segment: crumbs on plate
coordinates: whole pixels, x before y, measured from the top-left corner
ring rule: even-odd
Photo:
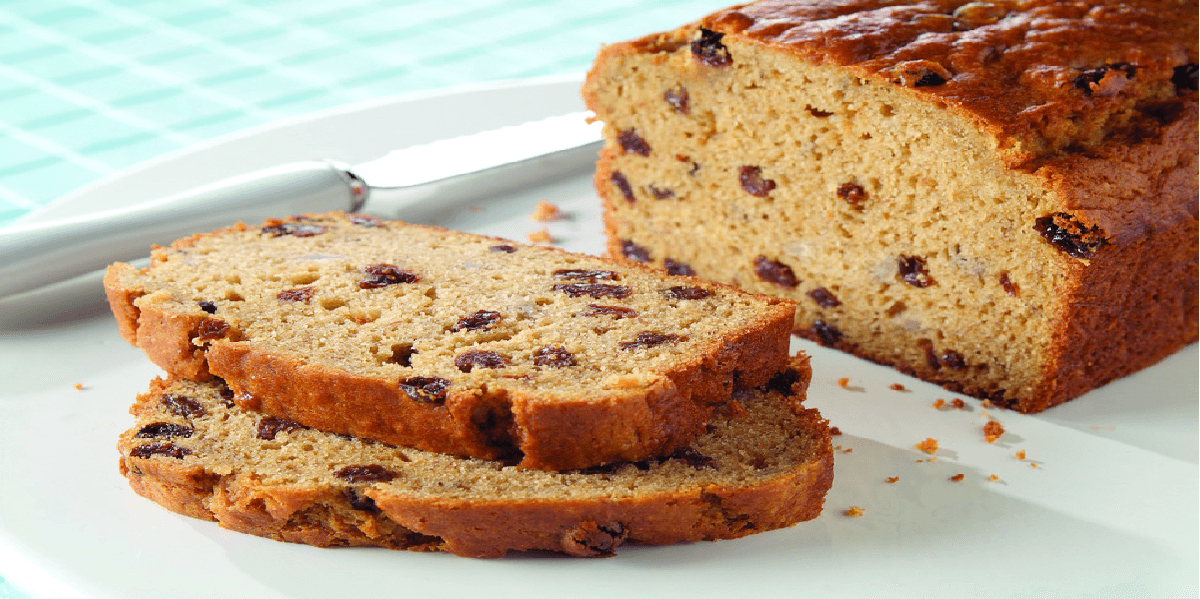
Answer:
[[[864,509],[858,506],[850,506],[848,509],[844,510],[843,514],[848,517],[862,517],[864,514]]]
[[[527,235],[528,240],[532,243],[553,243],[555,240],[548,230],[545,228],[532,232]]]
[[[540,200],[533,211],[530,215],[531,220],[539,222],[555,221],[562,217],[562,212],[558,206],[546,200]]]

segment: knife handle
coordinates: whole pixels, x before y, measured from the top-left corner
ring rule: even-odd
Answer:
[[[288,164],[235,177],[141,205],[38,224],[18,225],[0,231],[0,297],[16,294],[102,268],[113,262],[146,256],[151,245],[166,245],[178,238],[227,226],[240,221],[252,223],[293,214],[338,210],[357,211],[366,199],[367,189],[360,180],[337,163],[326,161]]]

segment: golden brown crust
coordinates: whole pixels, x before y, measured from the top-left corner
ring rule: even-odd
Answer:
[[[610,555],[619,544],[661,544],[734,538],[791,525],[818,517],[833,476],[833,452],[827,422],[800,403],[811,376],[806,356],[798,356],[791,365],[800,395],[789,397],[757,390],[740,397],[754,415],[721,417],[720,436],[702,441],[717,466],[712,470],[703,465],[643,466],[624,466],[620,474],[553,473],[514,469],[409,450],[390,449],[315,431],[283,432],[264,440],[257,415],[221,403],[218,384],[156,381],[131,409],[139,422],[120,438],[121,469],[135,492],[177,513],[218,522],[224,527],[277,540],[323,546],[377,546],[395,549],[438,550],[473,557],[501,557],[510,551],[549,550],[580,556]],[[348,482],[329,475],[347,463],[389,463],[396,482]],[[166,442],[178,446],[177,455],[137,455],[138,449]],[[296,445],[311,445],[302,464],[278,454],[293,455]],[[759,455],[749,459],[740,455],[777,451],[788,456]],[[768,465],[741,464],[748,459],[766,460]],[[187,398],[195,402],[185,411],[177,407]],[[166,423],[186,430],[163,431]],[[497,480],[494,485],[479,480],[482,475]]]
[[[150,360],[174,376],[196,380],[217,376],[230,384],[240,405],[317,428],[427,450],[486,459],[520,459],[523,467],[548,470],[580,468],[616,461],[635,461],[670,453],[701,433],[714,405],[727,400],[734,382],[761,386],[786,361],[793,308],[789,302],[768,296],[742,296],[762,305],[747,327],[728,329],[696,346],[692,355],[680,356],[669,369],[661,369],[652,383],[635,383],[624,389],[611,389],[566,401],[550,401],[537,392],[516,393],[497,387],[451,389],[442,404],[416,402],[400,389],[395,379],[362,374],[305,361],[273,350],[270,344],[243,338],[235,327],[202,341],[200,326],[214,319],[202,314],[180,312],[171,293],[147,294],[141,276],[128,265],[116,264],[107,272],[106,289],[122,330],[136,331],[130,340],[145,351]],[[228,232],[245,232],[249,228],[240,226],[181,240],[172,248],[179,251]],[[733,291],[728,286],[679,277],[670,283]],[[627,264],[623,267],[666,280],[661,273],[643,265]],[[341,215],[308,216],[302,222],[323,218],[341,220]],[[556,256],[571,256],[556,248],[538,249]],[[157,263],[166,262],[165,252],[158,253]],[[429,227],[420,228],[477,238]]]

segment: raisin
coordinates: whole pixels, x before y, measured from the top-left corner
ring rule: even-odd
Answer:
[[[1012,282],[1007,272],[1002,272],[999,276],[999,281],[1002,287],[1007,294],[1015,297],[1019,295],[1019,287],[1016,283]]]
[[[408,283],[415,283],[420,280],[419,276],[410,271],[402,269],[394,265],[380,263],[363,267],[362,272],[371,276],[358,282],[359,289],[373,289],[395,284]]]
[[[232,408],[235,405],[233,401],[234,397],[234,391],[227,386],[222,385],[218,393],[220,395],[223,405],[228,408]]]
[[[835,113],[817,109],[811,106],[806,104],[805,109],[811,116],[818,118],[826,118],[833,115]]]
[[[288,223],[283,223],[273,226],[264,227],[259,231],[263,234],[268,234],[273,237],[285,236],[306,237],[310,237],[324,233],[328,229],[324,226],[308,224]]]
[[[695,276],[697,273],[690,265],[670,258],[664,258],[664,268],[669,274],[677,276]]]
[[[1198,66],[1195,62],[1180,66],[1175,67],[1173,71],[1172,82],[1175,86],[1177,90],[1185,90],[1196,91],[1198,88]]]
[[[682,300],[694,300],[703,299],[712,296],[713,292],[707,289],[698,287],[682,286],[673,286],[664,291],[664,295],[669,299]]]
[[[200,417],[205,416],[207,412],[203,405],[195,400],[184,396],[167,394],[163,396],[161,400],[162,405],[173,414],[187,418]]]
[[[820,287],[807,292],[807,295],[817,303],[820,307],[830,308],[840,306],[841,302],[836,296],[823,287]]]
[[[181,447],[169,442],[155,442],[141,445],[132,449],[130,453],[130,457],[141,458],[148,458],[155,455],[179,459],[191,454],[191,450]]]
[[[1073,215],[1062,213],[1057,213],[1052,215],[1039,218],[1035,221],[1034,230],[1040,233],[1052,245],[1071,256],[1076,258],[1085,259],[1091,258],[1100,248],[1108,244],[1107,240],[1103,236],[1103,231],[1097,226],[1086,227],[1077,221]]]
[[[562,347],[545,346],[534,352],[533,357],[533,363],[537,366],[564,367],[575,366],[577,363],[574,355]]]
[[[623,525],[618,522],[600,524],[590,521],[581,522],[575,529],[564,532],[561,539],[562,550],[570,555],[578,557],[589,557],[612,556],[616,547],[621,545],[628,536],[628,532]]]
[[[701,165],[697,162],[692,161],[691,164],[692,165],[688,173],[689,176],[695,176],[701,169]]]
[[[630,288],[626,286],[615,285],[599,283],[571,283],[567,284],[555,284],[552,289],[556,291],[561,291],[572,297],[577,297],[586,295],[596,299],[604,297],[611,297],[619,299],[623,299],[629,297],[632,292]]]
[[[684,340],[687,338],[673,334],[666,334],[648,331],[644,331],[637,334],[634,340],[620,343],[621,350],[632,350],[651,347],[668,343],[673,343]]]
[[[1120,63],[1109,65],[1105,65],[1091,69],[1083,70],[1080,75],[1076,76],[1072,81],[1075,88],[1085,92],[1085,94],[1090,95],[1099,88],[1103,79],[1108,75],[1110,71],[1119,71],[1127,78],[1132,79],[1135,75],[1136,71],[1136,67],[1132,65]]]
[[[797,286],[799,282],[795,276],[794,272],[789,266],[779,261],[769,259],[761,255],[755,258],[754,263],[754,271],[761,280],[786,288],[793,288]]]
[[[638,135],[634,129],[629,129],[620,132],[618,136],[618,141],[621,147],[623,153],[633,153],[645,156],[649,156],[651,152],[651,148],[643,138]]]
[[[352,465],[344,467],[333,474],[339,478],[350,483],[388,482],[396,478],[398,474],[380,465],[374,464],[369,465]]]
[[[402,343],[392,345],[392,353],[387,362],[396,364],[403,367],[412,367],[411,360],[413,355],[420,353],[419,351],[413,348],[411,343]]]
[[[768,197],[771,191],[776,188],[776,183],[772,180],[762,178],[761,168],[757,166],[741,166],[739,169],[739,178],[741,186],[746,192],[753,196],[763,198]]]
[[[465,330],[477,330],[489,328],[501,320],[502,316],[498,312],[486,310],[480,310],[459,319],[456,323],[450,330],[452,332],[457,332]]]
[[[673,109],[677,113],[685,115],[689,114],[689,93],[685,87],[681,86],[677,89],[669,89],[664,94],[664,99]]]
[[[553,271],[552,276],[557,279],[570,280],[586,280],[592,282],[599,280],[603,280],[616,281],[621,279],[619,275],[616,271],[602,270],[570,269],[562,269]]]
[[[214,302],[208,301],[199,301],[198,306],[205,312],[209,314],[215,314],[218,309]]]
[[[369,513],[376,514],[382,512],[377,506],[374,500],[370,496],[361,495],[353,488],[348,488],[343,491],[343,495],[346,499],[352,509]]]
[[[216,340],[224,337],[230,332],[231,328],[229,324],[220,319],[205,319],[199,324],[197,339],[202,342]]]
[[[655,199],[667,199],[675,196],[674,190],[667,188],[660,188],[650,184],[648,187],[651,194]]]
[[[911,256],[901,255],[898,259],[898,271],[901,278],[904,282],[914,287],[923,288],[936,284],[936,281],[929,275],[924,258],[917,256]]]
[[[943,85],[952,78],[952,74],[943,66],[935,62],[927,60],[913,60],[900,63],[893,68],[892,72],[897,78],[896,82],[904,86],[914,88]]]
[[[614,171],[610,178],[611,182],[618,188],[624,198],[629,204],[633,204],[636,202],[636,198],[627,177],[622,172]]]
[[[136,434],[137,438],[181,437],[188,438],[192,436],[194,429],[190,426],[164,422],[157,422],[141,427]]]
[[[629,240],[620,239],[621,253],[625,258],[641,262],[646,262],[650,261],[650,254],[648,249],[642,246],[636,244]]]
[[[256,434],[257,438],[264,440],[274,440],[279,433],[290,432],[307,428],[302,425],[293,421],[281,418],[269,416],[261,418],[258,425]]]
[[[513,253],[517,251],[517,247],[510,245],[495,245],[488,247],[490,251],[494,252]]]
[[[838,344],[844,335],[835,327],[820,320],[815,320],[812,329],[820,342],[825,345],[830,346],[834,346]]]
[[[798,372],[793,369],[789,368],[773,375],[766,385],[767,390],[772,391],[788,396],[795,395],[794,385],[799,382],[801,378]]]
[[[279,292],[276,296],[278,300],[292,302],[309,303],[317,288],[309,286],[300,288],[286,290]]]
[[[477,367],[491,369],[503,368],[507,365],[507,361],[504,357],[497,353],[492,351],[478,350],[469,350],[455,357],[454,363],[457,368],[462,372],[466,373],[471,372],[473,368]]]
[[[698,62],[711,67],[728,67],[733,63],[729,50],[721,41],[725,34],[705,29],[700,29],[700,37],[690,43],[690,51]]]
[[[711,458],[702,454],[693,448],[687,447],[683,447],[678,449],[671,454],[670,459],[680,460],[693,468],[698,470],[707,468],[716,469],[716,462]]]
[[[351,214],[346,217],[353,224],[370,228],[376,228],[384,226],[384,222],[380,219],[366,215],[358,214]]]
[[[935,350],[933,348],[932,342],[923,339],[918,342],[918,346],[923,350],[926,360],[927,365],[934,371],[939,371],[941,368],[941,364]]]
[[[633,309],[627,307],[589,304],[588,309],[582,315],[586,317],[594,317],[610,315],[618,319],[637,317],[638,313]]]
[[[939,361],[941,364],[954,370],[960,370],[966,367],[965,361],[962,355],[952,350],[947,350],[940,356]]]
[[[441,403],[445,398],[451,384],[449,380],[437,377],[410,377],[399,380],[399,388],[413,401],[423,403]]]
[[[836,193],[839,198],[845,201],[855,210],[862,210],[867,197],[865,190],[861,185],[851,182],[847,182],[838,187]]]

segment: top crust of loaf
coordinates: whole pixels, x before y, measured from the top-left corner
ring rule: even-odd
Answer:
[[[762,385],[786,362],[794,304],[774,297],[749,295],[727,286],[545,248],[428,227],[334,214],[294,217],[253,228],[241,225],[155,249],[150,268],[139,271],[127,264],[112,265],[105,279],[106,291],[123,335],[171,375],[191,379],[223,378],[236,393],[239,405],[323,430],[466,457],[517,460],[526,468],[561,470],[669,454],[702,432],[714,406],[728,400],[734,384]]]
[[[694,39],[697,28],[764,44],[793,54],[810,64],[848,67],[864,78],[895,83],[974,120],[1000,142],[1001,154],[1010,167],[1033,168],[1048,159],[1086,151],[1113,137],[1137,137],[1146,126],[1182,109],[1177,92],[1178,82],[1194,91],[1197,56],[1197,10],[1194,2],[1147,0],[1119,5],[1058,0],[967,2],[960,0],[927,0],[912,2],[865,0],[800,1],[770,0],[722,10],[678,31],[607,47],[605,53],[670,51]]]

